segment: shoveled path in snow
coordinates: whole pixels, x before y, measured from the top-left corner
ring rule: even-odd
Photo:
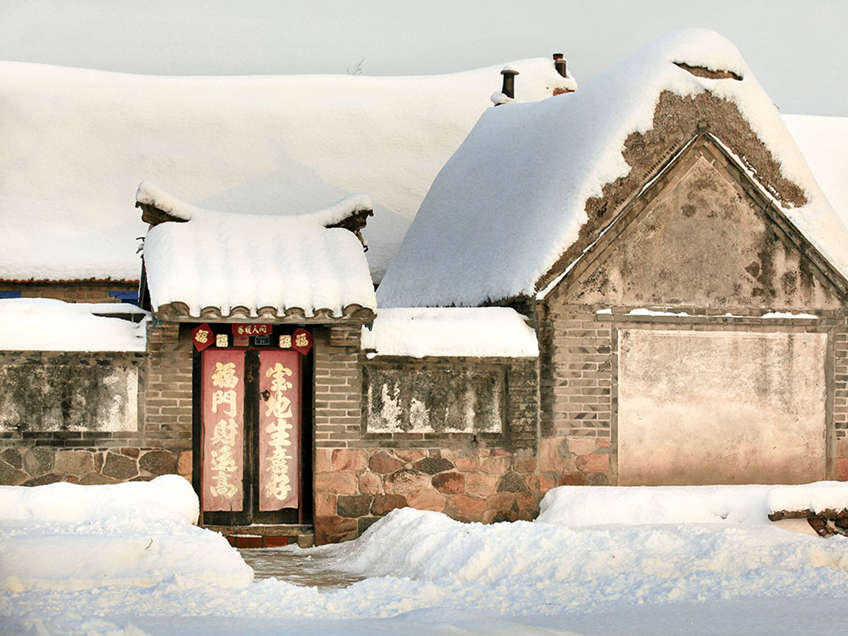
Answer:
[[[334,567],[329,556],[321,553],[313,555],[300,550],[294,551],[290,548],[263,548],[261,549],[239,549],[240,556],[254,570],[254,579],[276,578],[296,585],[326,589],[341,589],[364,579],[364,576],[342,571]]]

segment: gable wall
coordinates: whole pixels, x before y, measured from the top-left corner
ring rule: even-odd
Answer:
[[[820,376],[825,383],[819,428],[795,433],[796,448],[784,448],[785,457],[755,474],[773,471],[769,480],[799,481],[805,478],[848,478],[848,440],[844,439],[848,404],[846,389],[845,311],[836,291],[818,268],[798,251],[788,235],[765,216],[763,203],[749,193],[749,184],[729,167],[723,156],[707,144],[696,147],[653,185],[660,194],[635,203],[636,213],[609,231],[609,244],[600,243],[541,304],[540,319],[542,436],[540,454],[542,489],[565,483],[619,483],[619,338],[623,329],[656,329],[710,332],[726,351],[752,337],[763,346],[776,338],[789,343],[784,359],[768,361],[776,366],[799,367],[807,360],[792,353],[793,344],[808,342],[808,333],[823,334],[825,367],[822,371],[794,369],[809,376],[800,379],[810,388]],[[695,469],[678,477],[676,483],[703,483],[748,478],[741,472],[717,477]],[[657,347],[652,356],[670,356],[665,362],[654,360],[662,369],[695,354],[687,349]],[[803,320],[758,318],[768,311],[815,313],[820,317]],[[630,310],[653,306],[671,312],[687,312],[689,316],[630,316]],[[815,468],[798,469],[796,458],[808,455],[813,447],[823,454]],[[734,364],[728,377],[746,366],[742,360],[715,360],[715,368]],[[646,461],[661,465],[662,445],[657,445]],[[748,436],[756,441],[769,427],[765,425]],[[755,441],[753,448],[767,458],[763,445]],[[693,346],[700,340],[693,336],[682,340]],[[765,407],[777,393],[763,396]],[[726,312],[742,317],[723,317]],[[715,430],[706,436],[719,437]]]
[[[578,266],[567,293],[570,302],[633,306],[680,306],[722,308],[762,307],[788,310],[835,309],[840,307],[839,297],[820,272],[766,215],[764,201],[750,195],[742,177],[712,145],[702,143],[683,158],[657,186],[658,194],[641,203],[620,237],[588,257],[593,261],[583,273]]]

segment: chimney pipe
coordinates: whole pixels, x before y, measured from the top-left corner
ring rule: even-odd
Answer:
[[[553,56],[554,64],[555,68],[559,74],[563,77],[567,77],[567,64],[562,53],[554,53]]]
[[[502,93],[511,99],[515,99],[515,82],[514,80],[515,76],[519,74],[519,71],[510,66],[502,68],[501,73],[503,77]]]

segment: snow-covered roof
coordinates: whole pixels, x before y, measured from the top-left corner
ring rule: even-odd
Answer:
[[[365,309],[369,317],[376,307],[376,299],[362,243],[353,232],[341,227],[330,227],[357,213],[370,210],[370,200],[365,195],[353,195],[325,209],[311,213],[287,216],[225,213],[206,210],[184,203],[156,187],[143,183],[137,191],[137,202],[154,207],[175,220],[158,223],[147,231],[143,253],[151,305],[157,315],[167,318],[307,318],[335,318],[352,316]]]
[[[362,348],[370,356],[405,356],[414,357],[437,356],[503,357],[538,357],[538,345],[535,331],[527,323],[526,318],[511,308],[495,307],[477,308],[381,308],[371,327],[362,327]]]
[[[836,117],[797,115],[783,115],[783,119],[792,134],[804,157],[833,208],[847,226],[848,224],[848,117]]]
[[[848,273],[848,231],[829,205],[777,111],[736,48],[722,36],[712,31],[696,29],[675,32],[645,47],[586,84],[577,92],[527,104],[507,104],[487,110],[459,149],[439,173],[377,292],[380,306],[475,305],[520,296],[533,296],[552,276],[555,265],[565,270],[571,251],[583,249],[601,232],[620,202],[615,201],[590,219],[587,209],[593,201],[606,201],[611,188],[630,183],[633,194],[652,174],[634,170],[624,152],[630,134],[647,134],[656,127],[655,113],[664,96],[670,95],[685,107],[701,94],[734,106],[744,119],[736,130],[750,149],[762,148],[757,174],[774,173],[767,190],[776,196],[786,215],[842,274]],[[693,134],[700,115],[690,108]],[[745,123],[754,134],[745,136]]]
[[[49,280],[104,278],[135,280],[140,272],[135,240],[146,228],[132,209],[132,195],[138,183],[147,178],[203,207],[232,212],[247,210],[257,214],[297,214],[362,190],[372,195],[376,215],[368,229],[369,257],[375,278],[379,280],[434,177],[490,103],[489,94],[501,84],[500,65],[454,74],[415,77],[317,76],[191,77],[144,76],[12,62],[0,62],[0,215],[4,230],[0,236],[0,279]],[[573,84],[573,79],[559,76],[550,59],[530,59],[513,63],[522,72],[516,84],[517,101],[541,99]]]

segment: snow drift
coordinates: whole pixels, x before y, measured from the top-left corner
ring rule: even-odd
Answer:
[[[228,587],[243,587],[251,582],[253,573],[223,536],[191,525],[198,519],[198,498],[187,481],[175,475],[165,475],[151,481],[94,486],[59,483],[36,487],[0,486],[0,589],[17,593],[29,589],[80,590],[105,586],[152,586],[168,581],[182,587],[213,585]]]
[[[531,590],[543,585],[582,582],[584,594],[606,594],[605,586],[617,578],[674,580],[665,591],[681,588],[673,596],[704,593],[720,579],[735,578],[740,590],[747,580],[752,584],[747,593],[763,593],[769,588],[769,576],[797,576],[802,589],[803,575],[823,566],[838,572],[838,579],[848,582],[848,539],[841,537],[825,540],[815,536],[782,530],[767,520],[771,506],[793,504],[848,508],[848,483],[824,482],[799,486],[600,487],[559,487],[547,492],[537,521],[492,524],[459,523],[440,513],[403,508],[392,512],[352,543],[318,548],[333,555],[338,568],[371,576],[396,576],[425,581],[456,580]],[[704,586],[699,593],[692,585],[697,580]]]

